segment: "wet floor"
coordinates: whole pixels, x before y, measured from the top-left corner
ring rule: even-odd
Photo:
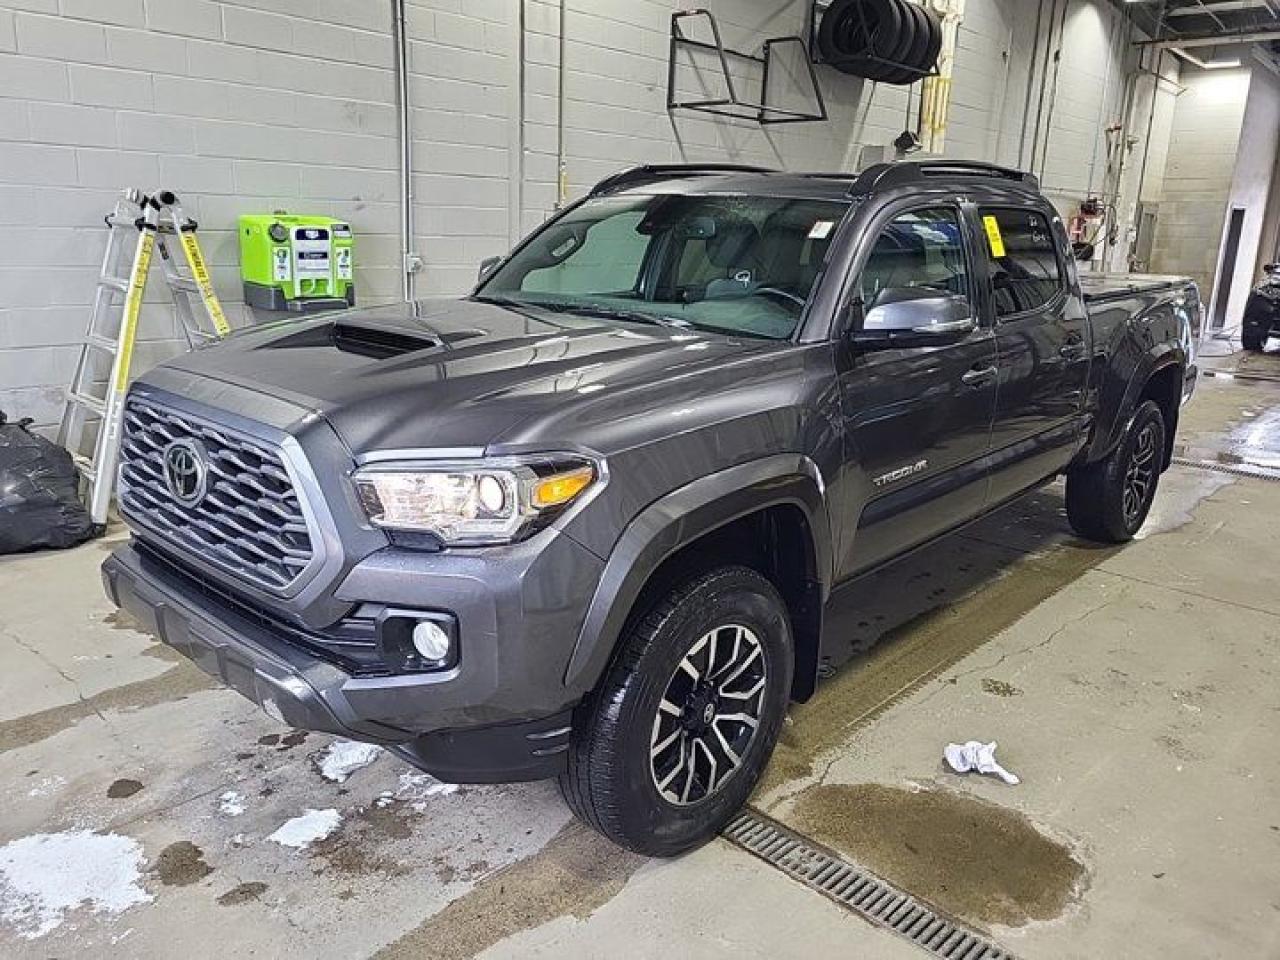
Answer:
[[[816,698],[793,709],[754,805],[1026,956],[1184,956],[1191,941],[1207,956],[1280,956],[1280,758],[1280,711],[1273,691],[1280,676],[1280,484],[1181,464],[1168,472],[1142,541],[1104,549],[1073,538],[1064,520],[1061,486],[1051,486],[849,588],[831,613],[840,626]],[[101,543],[76,552],[0,560],[0,590],[7,596],[0,654],[0,955],[7,957],[289,955],[325,957],[785,957],[827,953],[906,958],[916,951],[723,842],[675,862],[648,861],[617,849],[571,821],[550,784],[455,788],[420,776],[387,754],[373,754],[337,779],[324,775],[332,738],[284,730],[113,615],[96,582]],[[1258,472],[1280,461],[1280,384],[1216,378],[1186,410],[1179,438],[1186,461],[1231,456]],[[1023,778],[1018,786],[946,770],[940,756],[947,740],[999,740],[999,759]],[[97,879],[116,883],[75,900],[44,852],[75,850]]]
[[[937,787],[898,787],[875,784],[838,784],[818,786],[802,795],[789,816],[792,827],[823,842],[941,910],[985,928],[997,925],[1017,927],[1030,922],[1057,919],[1083,891],[1087,871],[1066,845],[1048,838],[1022,815],[1003,806]]]

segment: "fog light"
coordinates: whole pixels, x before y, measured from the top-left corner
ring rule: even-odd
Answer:
[[[412,632],[412,642],[415,649],[422,658],[427,661],[444,661],[449,654],[450,638],[448,634],[437,622],[430,620],[424,620],[417,623]]]

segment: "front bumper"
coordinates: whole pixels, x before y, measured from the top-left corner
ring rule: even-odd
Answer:
[[[533,689],[540,678],[504,675],[501,665],[519,664],[521,655],[503,658],[494,650],[463,648],[463,663],[446,674],[392,674],[384,676],[356,676],[285,639],[265,621],[211,594],[201,592],[169,565],[130,545],[118,548],[102,565],[104,585],[109,597],[139,621],[145,629],[277,719],[298,728],[321,731],[383,745],[431,773],[454,782],[497,782],[552,777],[563,770],[574,697],[562,687]],[[531,637],[503,637],[518,648]],[[498,722],[467,722],[466,718],[498,718]],[[577,631],[568,631],[566,640],[570,645]]]

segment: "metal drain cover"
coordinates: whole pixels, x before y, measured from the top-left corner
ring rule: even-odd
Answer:
[[[731,842],[874,923],[890,930],[932,954],[950,960],[1013,960],[1012,956],[977,934],[965,929],[914,898],[842,859],[816,846],[767,817],[754,811],[744,810],[721,835]]]
[[[1280,480],[1280,469],[1244,462],[1238,463],[1226,463],[1205,459],[1197,459],[1185,456],[1176,455],[1171,458],[1171,463],[1182,466],[1214,472],[1275,482]]]

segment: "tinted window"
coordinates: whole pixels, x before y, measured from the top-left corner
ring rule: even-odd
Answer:
[[[982,210],[981,215],[987,236],[985,247],[991,259],[996,316],[1006,316],[1036,309],[1054,299],[1063,287],[1057,250],[1049,222],[1043,215],[1034,212],[1010,210]]]
[[[908,298],[907,290],[930,290],[967,297],[969,293],[968,276],[958,212],[948,208],[927,208],[902,214],[887,225],[878,237],[865,266],[860,281],[860,295],[865,306],[870,308],[885,300]]]

